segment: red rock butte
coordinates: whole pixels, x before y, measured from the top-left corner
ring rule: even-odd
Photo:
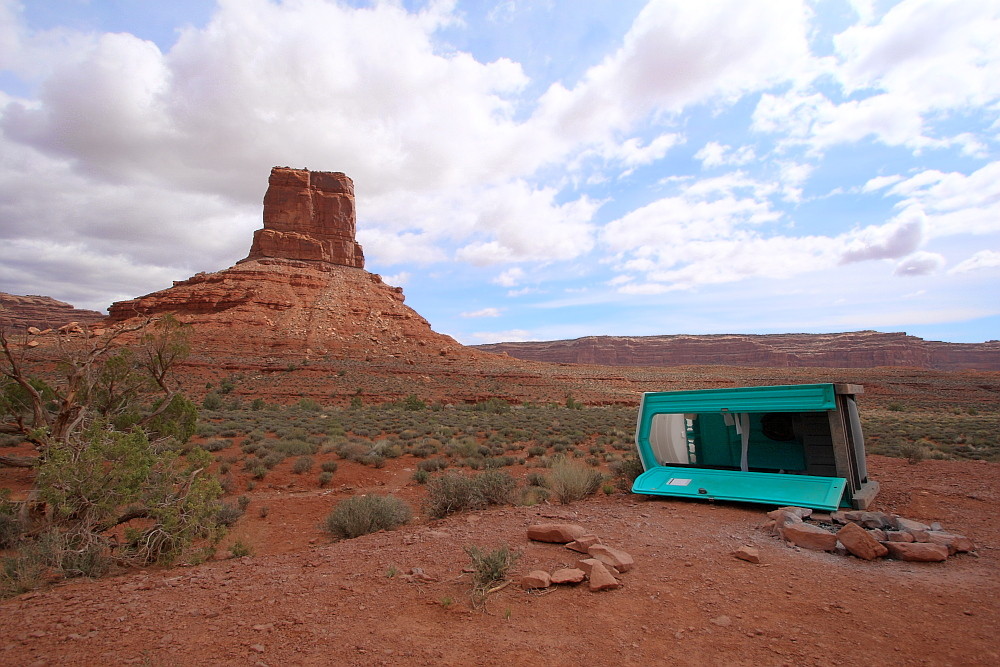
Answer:
[[[169,288],[137,298],[110,305],[108,323],[172,313],[192,327],[192,344],[199,357],[212,361],[235,356],[244,359],[272,357],[385,358],[405,359],[422,356],[449,356],[464,350],[453,338],[432,331],[428,322],[405,304],[401,288],[386,285],[378,275],[365,271],[361,246],[355,240],[356,220],[353,182],[344,173],[273,167],[263,204],[264,227],[256,232],[249,255],[230,268],[212,273],[200,273]]]
[[[268,258],[279,258],[308,261],[321,261],[357,268],[364,268],[364,258],[361,246],[356,241],[356,220],[354,186],[352,180],[341,172],[312,172],[308,170],[274,166],[270,174],[268,188],[264,197],[263,228],[255,232],[249,255],[244,261]]]

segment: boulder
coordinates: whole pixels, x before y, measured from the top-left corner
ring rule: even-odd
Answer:
[[[590,556],[599,560],[604,564],[612,566],[619,572],[623,573],[631,570],[634,566],[634,560],[632,556],[626,552],[606,545],[596,544],[589,548],[588,552]]]
[[[885,531],[886,539],[882,541],[899,542],[914,542],[914,536],[908,532],[898,531]]]
[[[948,547],[939,544],[912,542],[914,543],[898,542],[887,542],[883,545],[887,547],[891,557],[899,560],[917,562],[938,562],[945,561],[950,553]]]
[[[950,556],[956,553],[975,551],[975,545],[971,539],[962,535],[939,531],[932,530],[926,532],[928,538],[928,542],[942,545],[948,548]]]
[[[620,587],[620,583],[615,578],[604,564],[599,561],[592,565],[589,575],[589,589],[594,592],[599,591],[612,590]]]
[[[549,574],[542,570],[533,570],[522,577],[520,582],[522,589],[528,590],[548,588],[551,584],[551,579]]]
[[[528,527],[527,531],[527,535],[529,539],[542,542],[564,544],[572,542],[583,536],[588,534],[584,528],[578,525],[572,524],[559,524],[551,523],[549,524],[536,524]]]
[[[793,514],[802,519],[809,517],[813,514],[813,509],[793,506],[788,506],[779,508],[768,513],[768,517],[777,520],[781,514],[787,512]]]
[[[565,545],[567,548],[577,552],[587,554],[590,547],[601,542],[596,535],[589,534],[581,536]]]
[[[585,580],[586,574],[583,570],[576,568],[561,568],[553,572],[551,576],[551,583],[556,585],[573,584],[579,583]]]
[[[824,551],[833,551],[836,547],[838,540],[836,535],[819,527],[804,523],[788,523],[782,529],[782,537],[797,546],[813,550]]]
[[[619,574],[616,569],[603,563],[599,560],[595,558],[589,558],[585,559],[582,559],[577,562],[576,567],[584,572],[589,577],[593,568],[597,565],[600,565],[611,574],[615,575]]]
[[[872,560],[886,556],[889,550],[856,523],[848,523],[836,533],[836,537],[845,548],[853,555],[866,560]]]
[[[910,534],[914,537],[914,541],[919,542],[925,542],[929,540],[927,534],[930,529],[928,525],[920,522],[902,517],[894,517],[894,526],[896,530],[906,532]]]
[[[860,511],[849,511],[844,513],[844,518],[851,522],[858,523],[861,527],[869,529],[881,529],[887,527],[892,527],[893,523],[892,518],[882,512]]]
[[[755,564],[760,564],[760,558],[759,551],[757,548],[750,546],[742,546],[733,552],[733,556],[739,559]]]

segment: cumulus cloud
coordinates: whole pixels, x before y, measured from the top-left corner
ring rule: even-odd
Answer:
[[[846,264],[861,261],[898,258],[909,254],[916,250],[922,240],[926,218],[919,210],[908,210],[889,224],[872,226],[851,233],[841,256],[841,262]]]
[[[713,141],[704,146],[693,156],[701,161],[703,168],[707,168],[725,165],[743,165],[755,159],[755,154],[752,146],[742,146],[736,149]]]
[[[519,267],[513,267],[504,271],[492,280],[493,283],[506,287],[513,287],[519,284],[525,274],[524,270]]]

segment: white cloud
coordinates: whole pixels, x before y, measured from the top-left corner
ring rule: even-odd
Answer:
[[[731,146],[725,145],[713,141],[707,143],[693,156],[702,162],[703,168],[707,168],[725,165],[742,165],[754,160],[756,156],[751,146],[742,146],[734,150]]]
[[[909,209],[888,224],[872,226],[849,233],[840,261],[844,264],[868,260],[898,258],[914,252],[922,241],[926,218],[920,211]]]
[[[539,339],[533,336],[530,331],[523,329],[512,329],[510,330],[490,332],[476,332],[471,334],[471,340],[466,342],[466,344],[480,344],[502,342],[521,342],[535,340]]]
[[[411,277],[410,273],[406,271],[403,271],[395,274],[383,276],[383,281],[387,284],[395,286],[405,286],[409,281]]]
[[[524,270],[519,267],[513,267],[506,270],[493,279],[493,283],[506,287],[513,287],[520,283],[525,274]]]
[[[1000,252],[991,250],[982,250],[956,265],[948,271],[951,274],[958,274],[1000,267]]]
[[[936,170],[926,170],[896,184],[888,192],[904,198],[899,204],[900,208],[918,208],[926,212],[928,217],[927,234],[929,239],[960,234],[988,234],[1000,231],[1000,160],[988,164],[968,175],[957,172],[944,173]]]
[[[894,271],[894,275],[905,276],[920,276],[933,274],[940,270],[944,265],[946,260],[942,255],[923,251],[918,251],[902,259],[897,265]]]
[[[461,313],[460,316],[464,318],[475,318],[494,317],[498,317],[501,315],[501,311],[497,308],[493,307],[489,307],[474,311],[469,311]]]

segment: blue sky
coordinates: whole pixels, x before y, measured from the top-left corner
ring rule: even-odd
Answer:
[[[394,2],[127,0],[0,0],[0,292],[47,295],[92,309],[164,288],[197,272],[225,269],[247,254],[272,165],[346,172],[356,183],[359,235],[371,271],[404,288],[408,303],[440,330],[465,343],[568,338],[589,335],[899,331],[941,341],[976,342],[1000,337],[1000,1],[746,0]]]

